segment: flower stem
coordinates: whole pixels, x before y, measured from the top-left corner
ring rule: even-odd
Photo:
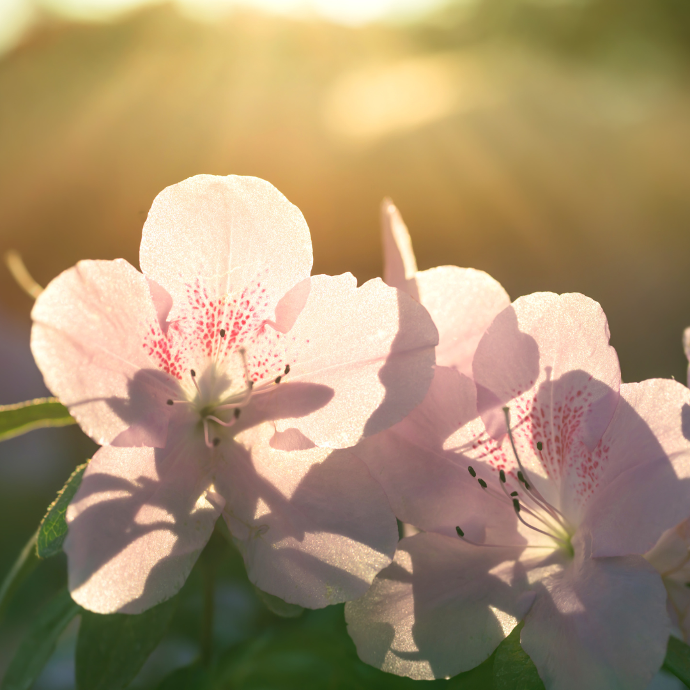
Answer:
[[[203,613],[201,633],[201,660],[203,665],[207,667],[211,664],[213,653],[214,604],[215,602],[215,586],[216,564],[212,558],[202,556],[203,596]]]

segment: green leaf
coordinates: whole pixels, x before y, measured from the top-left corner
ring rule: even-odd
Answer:
[[[270,594],[254,586],[255,593],[265,606],[273,613],[278,616],[286,618],[296,618],[302,615],[305,609],[297,604],[291,604],[276,596]]]
[[[72,599],[66,588],[58,594],[43,610],[33,622],[27,635],[22,642],[9,667],[1,686],[1,690],[28,690],[39,675],[55,649],[57,639],[68,624],[82,610]]]
[[[166,677],[158,687],[157,690],[211,690],[218,687],[213,681],[213,674],[212,669],[206,668],[199,661],[193,664],[176,670]]]
[[[11,596],[28,574],[30,574],[38,563],[36,548],[38,530],[32,536],[22,550],[20,554],[0,586],[0,611],[2,611],[9,600]]]
[[[37,542],[37,553],[40,558],[47,558],[56,554],[62,550],[62,545],[67,534],[67,526],[65,515],[67,508],[77,491],[81,482],[84,471],[88,463],[84,463],[76,468],[58,494],[56,500],[49,506],[48,510],[39,527]]]
[[[56,398],[43,398],[10,405],[0,406],[0,440],[5,440],[22,434],[37,428],[63,426],[70,425],[76,423],[65,406],[60,403]]]
[[[494,673],[494,690],[544,690],[544,685],[533,662],[520,645],[520,633],[523,625],[521,622],[497,648],[494,657],[493,669]]]
[[[176,608],[177,597],[174,597],[138,615],[120,614],[103,615],[84,611],[77,641],[76,656],[76,684],[78,690],[119,690],[126,687],[136,675],[146,660],[158,645],[168,628]]]
[[[690,647],[678,638],[671,636],[668,643],[667,652],[663,666],[665,670],[674,675],[683,682],[686,686],[690,687]]]

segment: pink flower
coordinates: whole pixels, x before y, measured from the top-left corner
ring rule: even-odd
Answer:
[[[470,268],[461,268],[454,266],[440,266],[424,271],[418,271],[409,233],[398,210],[388,198],[382,203],[382,222],[384,257],[384,280],[387,284],[404,291],[417,300],[429,311],[439,332],[439,343],[436,349],[436,365],[454,368],[461,373],[472,376],[472,358],[480,339],[497,314],[510,304],[510,298],[500,284],[485,272]]]
[[[440,366],[424,403],[389,431],[361,443],[356,450],[383,486],[398,517],[424,531],[401,541],[394,563],[379,574],[365,597],[346,606],[349,629],[362,659],[385,670],[419,679],[450,677],[482,663],[522,619],[521,642],[549,690],[644,689],[664,659],[670,626],[663,580],[643,556],[666,530],[686,518],[690,496],[690,447],[683,421],[690,406],[690,390],[671,380],[656,380],[621,385],[617,354],[609,345],[608,325],[599,305],[583,296],[540,293],[521,298],[499,314],[480,341],[473,362],[474,380]],[[507,433],[506,407],[512,433]]]
[[[33,313],[32,350],[49,388],[66,404],[83,429],[103,446],[91,460],[68,514],[69,532],[64,548],[68,555],[70,591],[77,602],[94,612],[141,612],[178,592],[221,513],[244,556],[250,578],[259,587],[292,603],[320,607],[362,595],[377,572],[391,561],[397,539],[396,524],[382,492],[362,463],[340,450],[401,420],[424,397],[431,378],[437,333],[427,313],[413,300],[375,279],[358,288],[352,275],[310,277],[312,258],[309,230],[300,212],[271,185],[257,178],[197,176],[164,190],[154,202],[143,230],[140,258],[143,275],[125,261],[83,261],[54,279],[37,301]]]

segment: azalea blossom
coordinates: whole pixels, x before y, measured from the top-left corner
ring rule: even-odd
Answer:
[[[341,450],[398,422],[424,398],[432,376],[437,332],[425,309],[406,295],[375,279],[358,288],[352,275],[310,277],[312,253],[308,228],[300,211],[267,182],[251,177],[196,176],[164,190],[155,200],[143,229],[139,272],[125,261],[83,261],[54,279],[38,299],[33,311],[32,350],[49,388],[67,406],[84,431],[103,446],[88,465],[80,487],[67,512],[69,531],[64,547],[68,557],[69,584],[73,599],[91,611],[138,613],[178,592],[221,514],[244,556],[250,579],[263,590],[297,604],[317,608],[362,595],[378,571],[392,561],[398,531],[384,494],[361,462]]]
[[[390,200],[386,198],[382,205],[382,233],[384,256],[384,281],[389,285],[404,291],[417,300],[428,310],[439,332],[439,343],[436,349],[436,365],[450,367],[468,376],[472,377],[472,359],[480,339],[497,314],[510,304],[510,298],[502,286],[487,273],[475,269],[446,265],[418,272],[410,235],[399,211]]]
[[[690,444],[684,432],[683,417],[690,404],[690,391],[673,380],[655,380],[621,385],[619,365],[601,306],[582,295],[541,293],[520,298],[496,317],[477,347],[473,362],[473,380],[447,367],[439,367],[424,403],[393,428],[359,444],[356,451],[385,489],[397,517],[423,531],[401,541],[393,564],[381,572],[365,596],[345,606],[349,631],[363,660],[387,671],[419,679],[445,678],[476,667],[522,620],[521,643],[549,690],[633,690],[645,688],[662,664],[671,627],[662,577],[643,556],[665,531],[686,518],[690,496]]]

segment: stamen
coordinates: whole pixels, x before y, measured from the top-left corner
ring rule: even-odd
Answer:
[[[166,402],[167,405],[172,406],[174,403],[175,402],[171,399],[168,399]]]
[[[478,481],[479,485],[484,489],[486,489],[487,488],[487,484],[483,479],[479,478]]]
[[[502,483],[506,483],[506,477],[505,472],[502,468],[499,472],[499,476],[500,480]]]
[[[212,448],[213,446],[209,438],[209,427],[208,420],[204,418],[203,422],[205,441],[207,447]]]
[[[193,382],[199,395],[201,396],[201,392],[198,384],[196,380],[196,373],[194,369],[191,369],[190,372],[192,379]]]
[[[559,537],[541,529],[534,526],[528,523],[524,520],[520,514],[521,507],[518,499],[514,497],[513,504],[517,518],[527,527],[561,543],[565,546],[568,546],[568,542]]]
[[[284,371],[284,375],[286,375],[290,373],[290,364],[286,364]]]
[[[236,422],[237,416],[234,416],[233,419],[228,422],[225,422],[214,416],[208,415],[206,419],[217,423],[225,427],[229,427],[233,426]]]
[[[530,544],[519,545],[513,544],[507,545],[484,543],[477,543],[465,537],[463,531],[460,526],[456,526],[456,531],[460,539],[469,544],[474,546],[481,547],[506,548],[517,548],[521,549],[530,548],[551,548],[544,545],[528,545]]]
[[[470,466],[468,466],[468,470],[470,474],[473,478],[476,478],[476,471]]]
[[[282,376],[278,376],[274,381],[275,384],[279,384],[281,382]]]

